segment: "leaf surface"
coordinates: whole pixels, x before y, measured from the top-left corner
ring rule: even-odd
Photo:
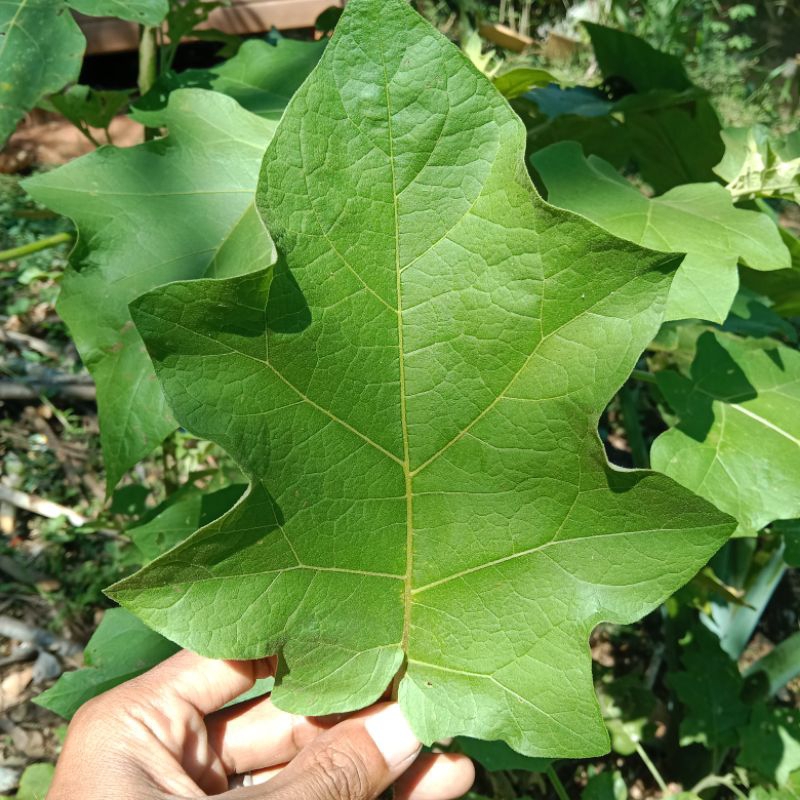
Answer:
[[[692,628],[690,640],[683,645],[681,655],[683,670],[669,674],[668,683],[677,695],[684,707],[684,715],[680,725],[680,745],[684,746],[697,741],[710,750],[717,748],[726,749],[739,746],[739,731],[748,721],[750,710],[741,698],[743,682],[736,663],[721,648],[718,638],[704,626],[698,624]]]
[[[107,611],[87,647],[84,657],[86,666],[75,671],[63,673],[55,685],[36,698],[36,703],[69,720],[86,701],[140,674],[179,650],[177,645],[153,631],[132,614],[124,609],[114,608]]]
[[[722,323],[727,316],[738,288],[737,264],[740,259],[751,268],[765,270],[785,269],[790,266],[789,252],[781,240],[776,226],[764,214],[735,208],[728,193],[719,184],[689,184],[675,188],[656,198],[647,198],[625,179],[609,164],[596,156],[585,157],[576,142],[564,142],[535,153],[530,160],[547,186],[549,202],[584,215],[613,234],[653,249],[675,253],[687,253],[672,283],[666,311],[666,320],[698,318]]]
[[[170,72],[160,77],[151,91],[136,102],[136,108],[147,111],[164,107],[170,92],[180,88],[202,88],[214,90],[232,97],[250,112],[269,119],[278,120],[292,96],[321,57],[328,40],[309,42],[280,38],[275,44],[260,40],[249,40],[243,43],[237,55],[210,69],[191,69],[178,73]]]
[[[91,16],[104,16],[113,17],[149,26],[159,25],[165,18],[169,9],[168,0],[67,0],[70,6],[81,13]]]
[[[78,77],[85,46],[84,36],[62,0],[1,0],[0,5],[0,148],[4,144],[23,115],[35,106],[43,95],[55,92]]]
[[[401,705],[418,735],[427,742],[458,734],[504,741],[526,756],[586,755],[607,750],[607,737],[592,686],[587,636],[599,620],[632,621],[659,603],[696,571],[729,535],[731,520],[661,475],[611,469],[596,433],[599,415],[659,326],[670,277],[671,260],[610,236],[584,219],[546,205],[534,191],[524,165],[524,129],[504,99],[459,51],[401,0],[352,0],[317,69],[292,100],[265,155],[256,203],[285,256],[275,269],[224,281],[174,282],[136,300],[132,312],[181,424],[229,450],[251,481],[249,491],[232,511],[109,592],[158,630],[208,655],[249,658],[280,650],[282,665],[273,698],[283,708],[316,715],[361,707],[378,699],[396,674]]]
[[[725,155],[714,171],[727,182],[727,187],[735,199],[742,200],[771,197],[800,202],[800,131],[783,139],[773,140],[768,129],[762,125],[755,125],[749,128],[728,128],[722,131],[722,137],[725,143]]]
[[[653,444],[651,455],[653,468],[663,472],[738,519],[741,533],[755,533],[774,519],[791,519],[800,515],[800,352],[773,342],[751,342],[723,334],[708,332],[700,337],[689,378],[668,370],[657,374],[658,385],[680,420],[677,426],[662,434]]]
[[[250,114],[229,97],[202,90],[184,90],[173,93],[168,109],[150,115],[150,124],[168,126],[169,137],[127,149],[103,148],[25,183],[26,190],[38,201],[74,220],[80,234],[63,281],[57,309],[69,327],[83,360],[97,384],[102,447],[109,489],[114,487],[124,472],[145,456],[176,427],[140,338],[131,320],[127,304],[143,292],[172,280],[228,275],[262,268],[274,260],[274,246],[254,210],[253,197],[260,160],[275,124]]]

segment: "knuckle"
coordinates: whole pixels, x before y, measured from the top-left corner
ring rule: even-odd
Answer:
[[[326,800],[370,800],[371,796],[370,789],[369,770],[362,756],[352,748],[332,745],[315,754],[315,772],[318,777],[323,794],[320,796]]]

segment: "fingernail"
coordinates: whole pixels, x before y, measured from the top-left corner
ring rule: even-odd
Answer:
[[[421,748],[421,744],[412,731],[401,710],[399,705],[392,703],[366,719],[365,726],[369,734],[391,770],[397,770],[406,765],[415,757]]]

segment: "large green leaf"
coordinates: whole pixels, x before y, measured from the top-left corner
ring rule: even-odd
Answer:
[[[666,310],[666,320],[698,318],[721,323],[727,317],[738,288],[737,263],[740,259],[751,268],[765,270],[785,269],[790,266],[789,253],[772,221],[761,213],[734,208],[729,193],[717,184],[691,184],[678,187],[657,198],[647,198],[619,174],[611,165],[595,156],[585,157],[576,142],[563,142],[533,154],[531,161],[547,186],[549,203],[583,214],[615,235],[657,250],[687,254],[672,284]]]
[[[114,17],[138,23],[142,25],[153,26],[159,25],[165,18],[169,9],[168,0],[66,0],[70,6],[81,13],[91,16],[103,16]]]
[[[657,377],[659,387],[680,419],[678,425],[660,436],[653,444],[651,456],[653,466],[737,518],[742,533],[756,532],[774,519],[790,519],[800,515],[800,352],[775,343],[744,340],[723,334],[708,332],[700,336],[690,378],[671,371],[660,372]]]
[[[756,125],[749,128],[728,128],[722,131],[722,137],[725,143],[725,155],[714,171],[727,182],[727,187],[736,200],[753,199],[760,197],[774,197],[800,202],[800,130],[783,139],[773,140],[766,126]]]
[[[614,110],[623,111],[634,157],[644,178],[659,194],[681,184],[711,181],[715,179],[713,169],[723,156],[724,147],[720,134],[721,126],[712,106],[691,83],[681,62],[676,57],[656,50],[643,40],[631,34],[594,24],[584,23],[589,33],[598,63],[606,82],[621,98]]]
[[[147,111],[164,107],[171,92],[179,88],[207,88],[231,96],[249,111],[269,119],[278,120],[291,97],[321,57],[327,41],[309,42],[280,38],[274,43],[258,40],[247,40],[234,57],[211,69],[193,69],[178,73],[169,72],[159,78],[152,90],[137,102],[136,108]]]
[[[506,102],[460,52],[401,0],[352,0],[317,69],[292,100],[265,155],[256,203],[287,258],[278,269],[228,280],[173,283],[140,297],[131,308],[174,411],[186,428],[227,448],[252,481],[248,493],[231,512],[109,592],[149,624],[203,654],[247,658],[279,650],[282,664],[273,699],[280,707],[315,715],[360,707],[378,699],[396,674],[400,702],[418,735],[427,742],[456,734],[504,741],[527,756],[590,755],[609,747],[591,680],[587,635],[599,620],[633,621],[687,580],[728,537],[731,520],[660,474],[616,470],[607,464],[597,432],[599,415],[659,326],[672,260],[609,236],[581,217],[550,207],[535,194],[523,162],[525,130]]]
[[[74,220],[80,234],[64,278],[57,307],[97,385],[102,445],[109,489],[114,486],[125,471],[147,454],[176,427],[139,336],[130,319],[128,303],[146,290],[172,280],[235,274],[261,268],[273,261],[274,247],[254,209],[253,196],[260,159],[274,129],[274,123],[255,117],[226,96],[198,89],[176,91],[167,109],[150,114],[149,123],[169,127],[169,137],[126,149],[104,148],[24,183],[27,190],[38,201]]]
[[[85,47],[85,38],[62,0],[0,0],[0,148],[23,115],[35,106],[43,95],[57,91],[78,76]]]

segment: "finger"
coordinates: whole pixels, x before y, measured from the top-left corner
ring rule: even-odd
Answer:
[[[287,766],[269,782],[269,793],[282,800],[333,800],[340,797],[349,800],[376,800],[382,792],[410,767],[419,753],[421,746],[396,704],[384,704],[358,716],[346,720],[320,735]],[[264,800],[264,787],[241,789],[220,796],[220,800]]]
[[[342,716],[315,718],[290,714],[275,707],[270,698],[260,698],[253,701],[216,712],[206,718],[206,726],[211,747],[219,756],[228,774],[244,773],[288,762],[319,735],[342,720]]]
[[[185,650],[166,660],[147,672],[124,685],[126,690],[135,693],[141,692],[166,700],[165,695],[172,695],[204,716],[220,708],[252,687],[257,680],[274,674],[274,659],[262,659],[254,661],[228,661],[205,658]]]
[[[469,758],[460,754],[423,754],[395,784],[395,800],[454,800],[463,796],[471,789],[475,779],[474,765]]]

